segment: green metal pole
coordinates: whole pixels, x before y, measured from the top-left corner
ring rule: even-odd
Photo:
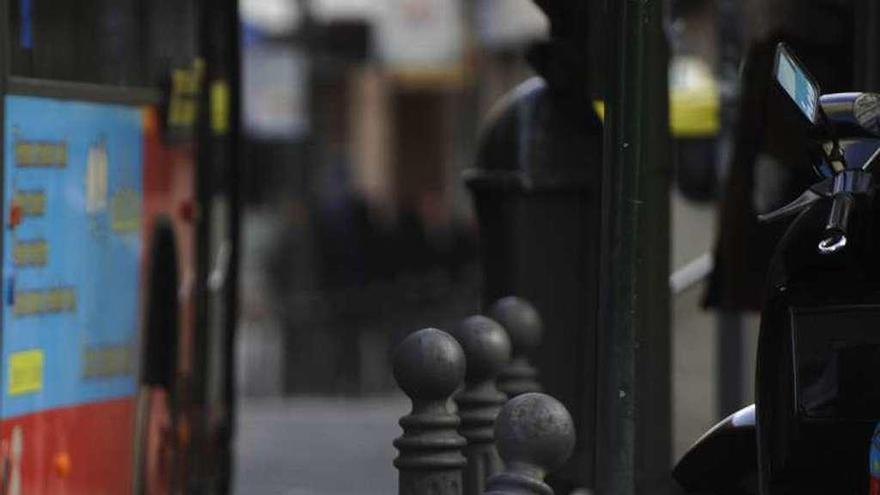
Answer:
[[[597,414],[597,488],[600,495],[671,494],[671,404],[669,300],[669,184],[670,170],[668,126],[667,49],[663,28],[663,2],[659,0],[611,0],[606,3],[608,54],[606,91],[606,120],[603,167],[599,313],[599,365],[597,369],[600,399]]]

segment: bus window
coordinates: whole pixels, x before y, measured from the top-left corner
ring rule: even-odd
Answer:
[[[194,1],[148,0],[21,0],[10,2],[10,38],[11,74],[20,77],[124,86],[153,86],[163,81],[171,69],[190,65],[195,56]]]

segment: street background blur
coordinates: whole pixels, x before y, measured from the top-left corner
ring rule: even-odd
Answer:
[[[235,484],[238,493],[364,495],[393,493],[397,489],[391,440],[400,434],[395,421],[407,411],[407,403],[394,386],[389,367],[389,349],[407,333],[423,327],[449,328],[481,308],[477,226],[471,200],[461,181],[461,171],[473,166],[480,122],[502,95],[533,75],[523,56],[532,42],[547,37],[548,22],[530,0],[242,0],[245,153],[241,319],[237,343],[239,400]],[[671,2],[666,26],[671,48],[670,81],[677,168],[671,186],[674,459],[724,414],[718,402],[718,317],[703,307],[716,233],[718,197],[729,147],[730,107],[735,93],[743,29],[726,17],[724,1]],[[742,364],[735,369],[736,403],[750,404],[756,317],[750,312],[738,320]]]

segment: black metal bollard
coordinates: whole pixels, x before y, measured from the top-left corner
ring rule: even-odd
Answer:
[[[539,392],[543,389],[537,380],[538,372],[530,362],[530,357],[540,344],[543,331],[543,324],[540,316],[532,304],[521,298],[513,296],[509,296],[500,299],[491,305],[488,311],[488,315],[500,324],[507,332],[512,345],[512,359],[498,376],[498,388],[510,398],[529,392]]]
[[[594,445],[585,438],[595,438],[598,347],[597,313],[600,289],[598,284],[601,217],[602,190],[603,128],[591,101],[603,91],[606,15],[597,15],[606,9],[596,0],[566,1],[534,0],[550,18],[550,39],[530,47],[527,59],[542,77],[527,80],[499,101],[482,128],[474,167],[464,172],[466,183],[472,193],[480,231],[480,252],[484,276],[482,300],[490,302],[513,293],[529,300],[542,314],[545,332],[539,350],[530,356],[531,362],[541,370],[541,382],[547,391],[570,408],[580,436],[576,457],[560,475],[559,492],[567,486],[594,486]]]
[[[399,472],[399,495],[462,495],[462,469],[467,463],[461,452],[466,442],[456,431],[459,424],[459,417],[449,411],[448,404],[449,398],[461,384],[465,373],[465,361],[463,349],[452,336],[440,330],[429,328],[415,332],[404,339],[394,351],[393,360],[393,373],[398,384],[412,401],[413,407],[410,414],[401,418],[399,423],[404,434],[393,442],[400,453],[393,463]]]
[[[461,422],[459,431],[467,440],[465,454],[467,465],[464,475],[464,495],[482,495],[487,478],[501,471],[503,466],[494,444],[494,424],[500,410],[507,400],[507,396],[498,390],[495,381],[498,374],[511,358],[511,344],[506,331],[501,325],[488,317],[477,315],[464,319],[453,334],[464,350],[466,362],[465,387],[455,397]]]
[[[504,472],[491,478],[485,495],[553,495],[553,491],[543,480],[548,473],[560,467],[567,461],[573,450],[575,442],[575,433],[572,419],[566,408],[557,400],[547,395],[538,393],[526,393],[511,399],[502,409],[497,420],[495,430],[499,452],[507,467]]]

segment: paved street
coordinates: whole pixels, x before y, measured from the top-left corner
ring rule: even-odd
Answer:
[[[702,310],[701,303],[705,288],[705,282],[700,282],[675,296],[672,309],[673,329],[673,374],[674,460],[678,457],[710,427],[718,421],[716,389],[717,343],[717,332],[715,314]],[[716,221],[714,205],[694,205],[673,193],[672,204],[672,270],[679,270],[705,253],[710,253],[715,235]],[[751,404],[754,361],[758,320],[756,315],[747,315],[744,320],[746,339],[743,383],[745,401]]]
[[[401,396],[367,399],[329,399],[303,398],[291,400],[264,399],[244,402],[239,412],[237,451],[236,494],[249,495],[387,495],[396,492],[396,473],[391,463],[397,453],[390,442],[401,433],[396,420],[408,411],[407,404]]]

